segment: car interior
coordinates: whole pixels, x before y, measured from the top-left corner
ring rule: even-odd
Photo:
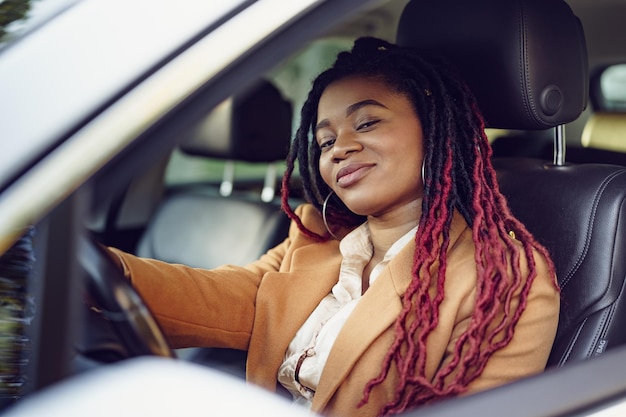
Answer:
[[[249,89],[222,104],[180,144],[179,149],[187,155],[225,159],[224,174],[218,187],[204,183],[188,184],[170,187],[160,202],[138,243],[136,251],[138,255],[203,268],[214,268],[226,263],[244,265],[258,259],[262,254],[282,241],[287,234],[289,223],[287,217],[280,210],[280,202],[276,195],[277,179],[275,164],[285,160],[291,135],[292,106],[269,81],[262,80]],[[240,187],[235,187],[235,160],[266,165],[267,174],[260,190],[244,190]],[[255,239],[243,240],[239,237],[248,233]],[[157,179],[162,184],[164,177]]]
[[[626,93],[611,100],[605,75],[619,65],[604,63],[590,67],[586,28],[569,3],[561,0],[473,0],[401,0],[368,12],[301,50],[224,101],[177,137],[176,146],[158,145],[169,150],[130,178],[111,180],[117,160],[90,182],[89,218],[83,223],[88,232],[79,255],[90,295],[81,303],[86,315],[81,341],[75,343],[75,373],[140,355],[172,356],[244,377],[246,352],[208,348],[171,351],[143,302],[105,260],[96,243],[113,246],[141,256],[208,269],[227,263],[246,265],[286,238],[290,222],[281,210],[279,194],[281,171],[304,94],[315,72],[331,62],[336,51],[350,46],[355,33],[378,35],[425,52],[445,55],[459,70],[475,94],[487,122],[500,187],[514,213],[552,254],[562,295],[560,322],[547,370],[593,358],[626,345],[626,302],[623,294],[626,277],[626,174]],[[291,185],[292,208],[304,201],[296,177]],[[304,67],[309,72],[294,83],[290,78]],[[141,310],[137,317],[128,317],[128,310]],[[623,63],[619,77],[626,78]]]
[[[553,255],[564,302],[557,336],[548,366],[560,366],[570,361],[590,358],[625,342],[626,336],[621,332],[626,312],[622,295],[626,265],[620,254],[624,246],[625,227],[622,203],[626,194],[626,168],[601,164],[600,155],[623,158],[624,154],[605,150],[575,164],[564,159],[564,125],[577,119],[588,104],[589,82],[585,36],[580,21],[563,1],[523,1],[523,14],[519,3],[484,0],[469,3],[457,0],[442,0],[426,9],[422,0],[411,0],[404,9],[398,23],[397,42],[430,53],[443,54],[457,66],[476,95],[489,127],[517,133],[513,136],[497,138],[495,144],[508,140],[524,146],[525,152],[509,153],[493,151],[501,187],[515,213]],[[264,177],[263,182],[245,181],[239,190],[230,164],[234,161],[254,162],[271,164],[285,158],[293,119],[291,105],[269,80],[259,84],[223,103],[181,141],[179,148],[183,154],[226,160],[225,173],[219,184],[194,183],[167,188],[138,239],[134,252],[142,256],[207,268],[215,267],[224,263],[247,264],[286,237],[288,221],[274,195],[277,174]],[[212,365],[243,376],[245,353],[215,349],[194,349],[178,352],[189,360]],[[604,113],[594,114],[585,135],[592,141],[603,123],[618,123]],[[273,191],[269,200],[260,198],[267,184]],[[114,234],[101,239],[107,244],[116,245]],[[275,124],[266,132],[261,131],[269,117]],[[256,237],[243,242],[238,236],[244,232]],[[162,187],[165,172],[154,179]]]

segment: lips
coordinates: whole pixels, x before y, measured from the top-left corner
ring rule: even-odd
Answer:
[[[350,186],[357,182],[364,176],[365,176],[374,165],[375,164],[361,163],[354,163],[341,168],[338,172],[336,178],[337,183],[340,187],[345,188]]]

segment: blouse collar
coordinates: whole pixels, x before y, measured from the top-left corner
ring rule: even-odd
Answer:
[[[364,268],[371,259],[373,255],[373,245],[371,239],[371,234],[367,223],[367,221],[346,235],[340,242],[339,248],[343,258],[340,271],[339,281],[332,291],[339,302],[346,303],[351,300],[359,298],[362,292],[362,273]],[[387,251],[383,259],[372,271],[369,278],[370,286],[374,282],[384,268],[416,234],[417,226],[410,230],[396,241]]]

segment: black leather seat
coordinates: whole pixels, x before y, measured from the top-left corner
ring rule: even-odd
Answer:
[[[274,195],[276,176],[270,176],[263,190],[243,191],[233,190],[233,178],[227,175],[220,190],[213,184],[195,184],[168,190],[139,243],[137,254],[141,256],[197,267],[212,268],[225,264],[244,265],[257,259],[270,248],[278,244],[288,235],[289,219],[281,210],[279,200]],[[284,160],[288,151],[291,133],[292,113],[291,103],[283,99],[277,88],[268,81],[262,80],[240,94],[222,104],[199,126],[184,139],[180,146],[184,153],[202,157],[223,159],[230,162],[239,161],[269,164]],[[265,198],[266,202],[260,197],[263,191]]]
[[[563,296],[560,323],[555,344],[550,357],[550,365],[559,365],[571,360],[588,358],[604,352],[609,347],[620,345],[626,342],[626,303],[623,294],[626,271],[626,211],[624,206],[626,194],[626,168],[594,164],[555,166],[540,161],[519,159],[511,161],[501,160],[495,163],[502,189],[519,219],[527,225],[539,240],[549,248],[556,266]]]
[[[490,127],[526,130],[554,128],[577,119],[585,107],[588,93],[588,75],[585,40],[579,20],[563,0],[474,0],[411,0],[403,13],[398,32],[398,43],[413,46],[427,52],[442,52],[458,67],[474,92]],[[626,309],[623,289],[626,273],[626,168],[612,165],[588,164],[582,165],[568,164],[555,157],[554,161],[508,158],[494,161],[501,189],[508,199],[511,209],[552,253],[562,291],[562,303],[559,327],[548,366],[561,365],[570,361],[589,358],[626,342]]]

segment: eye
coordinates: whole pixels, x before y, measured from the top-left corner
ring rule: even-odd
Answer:
[[[368,120],[361,123],[357,125],[357,131],[361,131],[370,129],[378,123],[381,121],[378,119],[374,119],[372,120]]]
[[[319,146],[322,151],[330,149],[335,142],[336,139],[333,137],[325,137],[327,138],[322,138],[319,142]]]

